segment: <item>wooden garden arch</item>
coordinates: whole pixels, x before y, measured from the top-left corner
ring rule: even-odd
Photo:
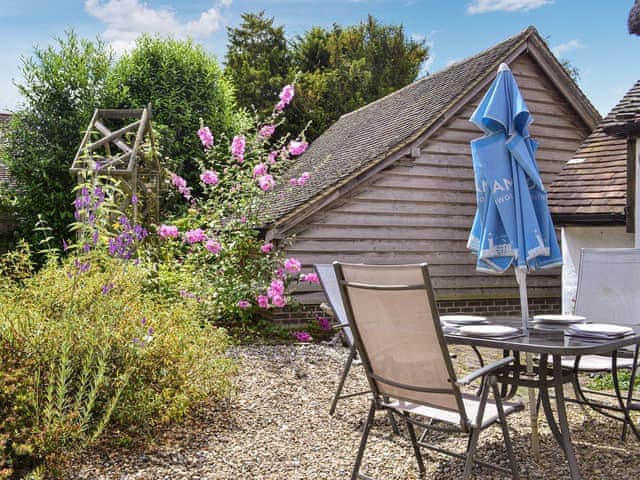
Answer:
[[[96,109],[94,113],[69,171],[81,181],[80,173],[86,171],[98,172],[102,175],[108,175],[120,180],[119,187],[126,194],[120,207],[123,212],[130,204],[133,210],[134,222],[145,224],[157,224],[159,220],[159,201],[161,172],[151,124],[151,105],[141,109]],[[130,201],[135,193],[138,202]]]

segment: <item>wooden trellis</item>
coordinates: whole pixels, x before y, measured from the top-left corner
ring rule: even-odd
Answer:
[[[82,181],[79,173],[88,171],[97,172],[101,175],[109,175],[119,180],[119,187],[125,195],[119,207],[123,211],[131,205],[135,221],[144,224],[159,223],[160,165],[156,151],[151,123],[151,107],[140,109],[96,109],[93,115],[70,169],[71,175],[78,175],[78,181]],[[130,201],[135,193],[138,202]],[[132,119],[138,119],[131,123],[125,124]]]

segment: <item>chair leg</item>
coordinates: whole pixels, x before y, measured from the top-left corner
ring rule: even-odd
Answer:
[[[466,480],[470,477],[474,461],[474,457],[475,451],[478,441],[480,430],[479,428],[471,429],[468,444],[468,448],[465,463],[463,476],[463,480]]]
[[[375,414],[376,406],[375,400],[371,400],[371,404],[365,424],[363,430],[359,448],[357,454],[355,463],[352,471],[351,480],[357,480],[359,476],[359,472],[368,437],[370,430],[372,426]]]
[[[637,371],[637,367],[638,359],[639,355],[640,345],[636,345],[633,358],[633,363],[631,369],[630,381],[627,396],[625,408],[630,412],[631,405],[633,401],[633,394],[635,387],[635,380]],[[622,436],[622,440],[625,441],[628,427],[626,420],[623,425]],[[629,419],[630,417],[628,414],[627,416]]]
[[[423,477],[426,471],[417,439],[414,427],[410,421],[407,413],[403,413],[409,434],[410,440],[411,440],[414,452],[418,465],[421,477],[422,475]]]
[[[503,433],[504,442],[512,473],[512,480],[519,480],[519,473],[513,450],[505,414],[498,386],[493,382],[492,388],[495,399],[497,411],[498,411],[499,422]]]
[[[334,395],[329,412],[332,416],[335,412],[337,403],[340,398],[345,381],[348,374],[353,361],[356,355],[356,350],[355,346],[351,346],[348,357],[344,365],[343,370]]]

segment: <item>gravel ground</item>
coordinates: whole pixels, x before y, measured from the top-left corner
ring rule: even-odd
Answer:
[[[237,394],[224,406],[198,411],[187,422],[156,432],[153,445],[143,449],[96,448],[81,457],[68,477],[73,480],[96,479],[140,480],[145,479],[257,479],[348,479],[360,438],[360,427],[368,407],[366,395],[340,401],[334,417],[327,414],[340,370],[347,355],[346,347],[311,344],[308,345],[243,346],[235,348],[231,354],[240,361],[241,367],[237,380]],[[636,479],[640,474],[640,443],[631,435],[625,443],[620,440],[621,424],[583,410],[578,405],[568,405],[573,439],[583,479]],[[379,479],[409,480],[418,478],[418,471],[410,444],[403,435],[393,435],[385,415],[378,412],[365,456],[363,471]],[[550,433],[544,418],[540,418],[541,460],[534,462],[530,454],[528,415],[525,410],[509,417],[513,443],[523,479],[569,479],[564,456]],[[462,472],[462,461],[426,452],[424,456],[429,480],[459,478]],[[500,427],[492,426],[480,435],[478,458],[496,458],[502,454]],[[353,367],[345,391],[355,391],[367,387],[360,367]],[[472,356],[460,346],[455,366],[461,371],[473,366]],[[464,448],[465,442],[462,437],[443,436],[435,441],[448,448]],[[501,478],[497,472],[476,468],[474,479]]]

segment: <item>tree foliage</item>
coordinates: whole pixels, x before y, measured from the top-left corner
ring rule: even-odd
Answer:
[[[23,59],[22,72],[25,81],[17,87],[25,99],[24,108],[13,115],[11,125],[7,132],[7,145],[3,152],[3,161],[8,167],[12,178],[20,188],[12,197],[19,224],[17,234],[35,243],[40,239],[34,229],[40,215],[61,239],[67,231],[66,226],[73,220],[72,191],[75,181],[68,172],[82,136],[82,131],[88,124],[94,109],[117,97],[119,93],[110,86],[106,80],[112,64],[112,52],[99,40],[94,42],[80,38],[72,31],[67,31],[64,37],[55,39],[54,44],[45,48],[35,48],[32,57]]]
[[[123,90],[124,94],[120,107],[128,108],[141,108],[151,103],[154,126],[161,132],[163,152],[169,159],[165,166],[194,182],[196,181],[193,153],[199,149],[199,141],[194,129],[201,119],[218,134],[230,135],[245,122],[245,116],[239,111],[235,101],[234,90],[229,81],[225,79],[215,57],[205,51],[203,47],[188,40],[176,40],[169,37],[153,37],[146,35],[139,38],[132,52],[122,57],[115,66],[110,78],[111,82]]]
[[[290,63],[289,54],[283,26],[274,27],[274,18],[265,18],[265,11],[256,14],[252,13],[241,14],[242,22],[238,28],[228,28],[228,41],[226,57],[226,73],[235,85],[239,104],[248,109],[255,109],[259,112],[265,114],[269,113],[290,70]]]
[[[299,132],[311,121],[306,134],[308,139],[314,139],[342,115],[388,94],[414,81],[419,73],[420,67],[429,55],[425,43],[407,38],[402,25],[384,25],[370,15],[366,22],[346,27],[336,24],[331,28],[315,27],[298,37],[284,50],[284,27],[275,27],[272,19],[265,19],[262,13],[243,15],[244,22],[238,29],[230,29],[226,71],[238,87],[240,104],[249,107],[253,104],[259,111],[265,111],[275,102],[277,90],[270,82],[280,81],[286,74],[290,80],[297,76],[297,92],[291,110],[287,113],[288,129],[292,132]],[[289,66],[284,74],[283,63]]]

